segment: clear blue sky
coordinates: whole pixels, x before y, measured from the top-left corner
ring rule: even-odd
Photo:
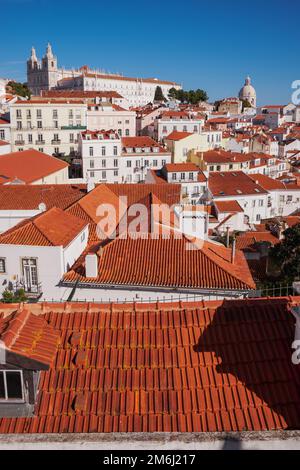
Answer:
[[[68,67],[86,64],[126,75],[146,77],[153,76],[182,83],[185,89],[202,88],[206,90],[211,100],[236,95],[246,75],[250,75],[256,88],[260,104],[273,103],[282,104],[291,100],[291,82],[300,78],[300,30],[299,26],[300,10],[300,0],[172,0],[84,0],[0,0],[1,25],[0,75],[26,81],[26,62],[31,46],[35,45],[39,57],[44,53],[47,41],[51,42],[60,65]]]

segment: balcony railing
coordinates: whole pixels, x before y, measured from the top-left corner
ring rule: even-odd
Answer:
[[[61,126],[61,129],[64,130],[86,130],[87,128],[86,126],[78,125],[75,125],[71,126]]]
[[[15,145],[25,145],[25,141],[23,140],[16,140],[15,143]]]
[[[36,140],[35,143],[37,145],[45,145],[45,141],[43,140]]]
[[[51,139],[51,144],[55,145],[56,144],[60,144],[61,142],[61,140],[57,140],[53,139],[52,141]]]

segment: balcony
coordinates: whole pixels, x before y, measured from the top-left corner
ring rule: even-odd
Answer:
[[[85,126],[74,125],[72,126],[61,126],[61,130],[85,130],[88,128]]]
[[[35,143],[37,145],[45,145],[45,141],[43,140],[36,140]]]
[[[52,141],[51,139],[51,143],[52,145],[61,144],[61,140],[57,140],[53,139]]]
[[[29,288],[26,286],[23,278],[21,278],[21,279],[14,283],[14,290],[23,289],[27,298],[29,302],[37,302],[43,294],[41,282],[36,285],[32,286]]]
[[[15,143],[15,145],[25,145],[25,141],[23,140],[16,140]]]

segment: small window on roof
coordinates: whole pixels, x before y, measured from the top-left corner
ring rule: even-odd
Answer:
[[[238,189],[235,191],[239,194],[242,194],[242,191]]]
[[[24,401],[23,386],[23,375],[21,371],[0,370],[0,401],[12,401],[19,400]]]

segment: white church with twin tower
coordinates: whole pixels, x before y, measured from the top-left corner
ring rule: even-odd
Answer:
[[[84,66],[78,69],[69,69],[59,68],[57,64],[57,58],[53,53],[51,45],[48,43],[45,54],[40,61],[37,57],[35,47],[32,47],[30,57],[27,62],[27,84],[33,95],[40,95],[43,90],[58,89],[71,89],[87,91],[116,91],[127,100],[130,106],[142,106],[154,100],[155,91],[157,86],[160,86],[166,98],[171,88],[182,89],[181,85],[171,81],[167,81],[154,78],[136,78],[128,77],[118,74],[111,74],[98,70],[92,70],[88,67]]]

